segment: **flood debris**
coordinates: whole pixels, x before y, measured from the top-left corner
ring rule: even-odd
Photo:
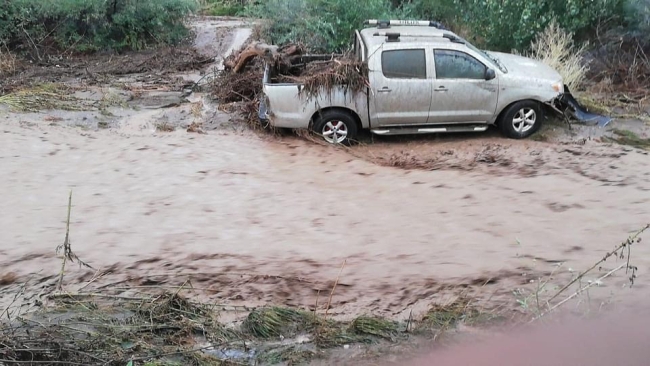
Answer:
[[[6,62],[8,56],[0,56],[0,95],[11,93],[23,89],[47,83],[59,83],[64,80],[74,80],[80,82],[84,85],[120,85],[126,88],[135,88],[180,90],[189,83],[181,77],[179,73],[197,70],[213,62],[214,58],[205,57],[192,47],[172,46],[139,51],[131,51],[118,54],[109,54],[101,53],[86,55],[73,55],[59,60],[55,58],[46,62],[32,63],[17,56]]]
[[[194,354],[198,351],[191,340],[199,335],[217,343],[222,342],[225,334],[231,339],[236,335],[226,332],[223,326],[214,320],[212,311],[208,311],[204,305],[191,303],[177,294],[166,293],[158,296],[129,300],[107,297],[51,295],[49,305],[39,312],[20,315],[1,325],[0,340],[4,347],[0,352],[0,361],[7,364],[31,362],[45,364],[49,362],[91,365],[124,365],[131,361],[165,360],[168,356],[176,358],[186,365],[199,365]]]
[[[0,325],[0,363],[8,364],[33,362],[41,364],[56,363],[92,365],[158,364],[217,365],[232,362],[239,364],[301,364],[324,355],[329,349],[353,345],[395,343],[408,338],[405,324],[374,316],[362,316],[348,322],[329,319],[310,311],[278,306],[253,309],[242,321],[226,324],[219,322],[220,308],[212,304],[195,302],[179,294],[181,288],[177,291],[163,291],[146,295],[134,289],[131,296],[116,295],[109,289],[102,293],[69,293],[57,292],[45,296],[43,304],[35,311],[11,316]],[[462,310],[455,308],[451,311],[460,319]]]
[[[299,94],[309,100],[315,97],[323,91],[329,91],[341,86],[346,92],[354,93],[365,92],[368,87],[368,65],[355,59],[350,54],[330,55],[313,55],[307,54],[303,45],[289,44],[279,47],[257,42],[253,42],[235,51],[224,60],[224,70],[217,74],[212,84],[212,95],[222,104],[222,108],[232,111],[237,111],[243,119],[253,125],[258,124],[258,111],[262,94],[265,69],[268,65],[268,82],[299,84]]]
[[[279,68],[283,66],[288,68],[292,64],[291,60],[292,56],[300,55],[305,52],[303,46],[296,44],[288,44],[283,46],[271,45],[261,42],[254,41],[234,52],[224,60],[224,69],[233,73],[240,73],[252,59],[257,57],[262,59],[266,62]]]
[[[291,75],[278,75],[279,82],[288,82],[300,85],[300,95],[305,96],[307,100],[315,99],[321,92],[330,93],[334,88],[341,87],[347,93],[349,92],[353,94],[361,93],[365,93],[369,87],[368,74],[368,67],[367,63],[359,61],[350,54],[344,54],[337,57],[328,56],[329,60],[322,60],[323,56],[306,56],[298,60],[292,66],[290,70]]]
[[[25,87],[4,95],[0,95],[0,105],[7,105],[11,110],[19,112],[37,112],[43,110],[51,110],[55,109],[71,111],[90,110],[95,109],[94,103],[78,98],[73,95],[73,89],[62,84],[55,84],[45,83],[29,87]]]

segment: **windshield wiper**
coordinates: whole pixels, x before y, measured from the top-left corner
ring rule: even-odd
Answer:
[[[504,73],[507,73],[508,71],[504,64],[497,58],[489,53],[489,52],[484,50],[483,53],[490,59],[495,62]]]

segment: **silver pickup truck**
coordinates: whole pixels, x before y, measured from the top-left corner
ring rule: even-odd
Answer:
[[[563,99],[565,88],[561,75],[555,70],[542,63],[522,56],[481,50],[455,34],[442,28],[436,22],[393,20],[385,21],[371,20],[365,22],[368,26],[355,32],[354,53],[359,60],[367,62],[369,87],[366,93],[351,93],[340,87],[325,91],[313,98],[302,96],[299,84],[275,82],[272,68],[267,65],[263,81],[263,96],[260,103],[259,118],[265,123],[275,127],[297,129],[310,129],[329,143],[348,143],[354,140],[361,129],[369,129],[372,133],[380,135],[484,131],[491,125],[497,125],[505,136],[517,139],[525,138],[538,131],[548,108],[558,112],[558,101],[568,101],[578,115],[586,113],[573,98]],[[301,62],[309,62],[309,57],[305,56]],[[586,114],[592,118],[599,116]]]

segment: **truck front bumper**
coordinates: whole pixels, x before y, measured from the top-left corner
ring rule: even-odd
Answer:
[[[568,87],[565,84],[564,92],[554,99],[550,104],[554,109],[565,117],[570,117],[582,123],[593,125],[597,125],[600,127],[606,127],[612,120],[612,118],[607,116],[597,114],[589,112],[588,109],[581,105],[571,93]]]

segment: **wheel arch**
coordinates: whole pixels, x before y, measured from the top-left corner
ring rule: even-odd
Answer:
[[[332,107],[327,107],[317,110],[311,117],[309,123],[309,129],[312,129],[314,123],[319,116],[324,113],[328,111],[338,111],[346,113],[353,117],[356,124],[357,130],[360,131],[363,129],[361,119],[359,115],[353,110],[349,108],[336,106],[330,106]]]
[[[539,100],[531,98],[524,98],[526,99],[515,100],[501,108],[494,122],[495,125],[499,125],[502,121],[504,115],[508,109],[512,106],[517,103],[524,102],[532,102],[537,103],[541,111],[546,112],[544,109],[546,108],[545,103],[544,103]]]

